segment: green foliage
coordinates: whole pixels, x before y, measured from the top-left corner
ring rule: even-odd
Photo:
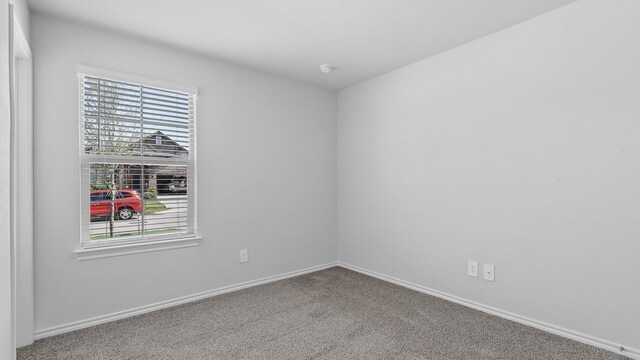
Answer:
[[[143,195],[145,199],[156,199],[158,194],[158,192],[156,188],[154,187],[149,187],[148,186],[147,191],[145,191]]]
[[[157,193],[152,193],[154,192],[146,191],[148,192],[144,192],[143,195],[144,199],[150,200],[151,199],[156,199],[157,197]]]
[[[150,201],[145,201],[144,206],[144,214],[147,215],[152,214],[163,211],[167,209],[166,205],[159,201],[152,200]]]
[[[91,186],[91,190],[107,190],[109,189],[108,185],[104,184],[92,184]]]

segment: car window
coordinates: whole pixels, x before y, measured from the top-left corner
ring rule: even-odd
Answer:
[[[102,201],[107,200],[110,198],[110,194],[106,192],[100,192],[92,194],[91,195],[91,201]]]
[[[121,191],[117,192],[117,198],[126,198],[131,196],[131,194],[127,192],[119,192]]]

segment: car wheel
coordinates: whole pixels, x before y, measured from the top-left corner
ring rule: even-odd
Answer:
[[[118,215],[119,219],[124,220],[126,220],[131,219],[134,213],[132,209],[127,207],[124,207],[118,210]]]

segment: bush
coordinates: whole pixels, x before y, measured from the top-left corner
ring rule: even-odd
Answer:
[[[143,193],[144,199],[156,199],[158,194],[158,192],[156,188],[154,187],[148,187],[146,191]]]
[[[104,184],[92,184],[91,186],[91,190],[107,190],[109,189],[108,185]]]
[[[158,193],[154,192],[147,191],[143,193],[144,199],[155,199],[157,198],[157,194]]]

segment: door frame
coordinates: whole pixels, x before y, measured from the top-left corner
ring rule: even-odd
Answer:
[[[32,53],[25,35],[15,16],[14,5],[10,3],[10,63],[11,125],[11,190],[11,212],[12,286],[12,303],[14,346],[21,347],[33,343],[35,330],[34,272],[33,257],[33,114],[33,68]]]

